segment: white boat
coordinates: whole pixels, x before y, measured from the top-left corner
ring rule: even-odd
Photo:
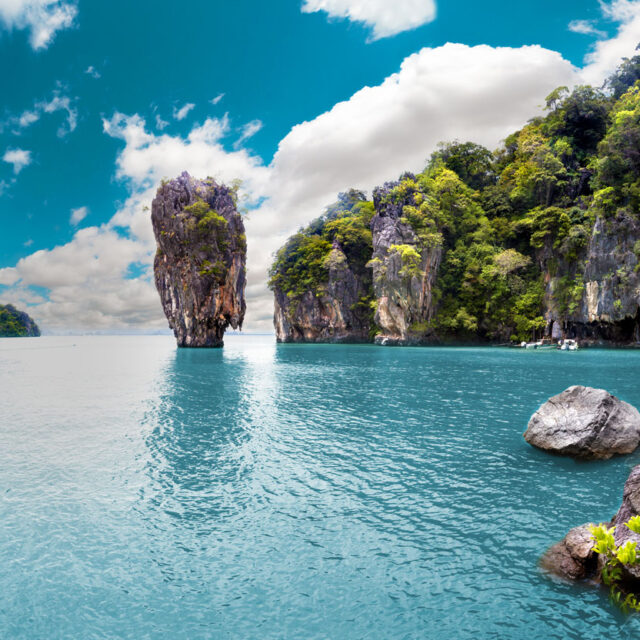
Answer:
[[[542,350],[555,349],[557,346],[547,340],[539,340],[541,341],[526,343],[528,342],[522,342],[520,346],[527,349],[537,349]]]
[[[579,349],[578,344],[576,340],[572,339],[564,339],[559,345],[559,350],[570,351],[574,351]]]

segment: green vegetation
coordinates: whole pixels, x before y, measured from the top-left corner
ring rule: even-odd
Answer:
[[[623,583],[623,566],[639,566],[640,558],[637,554],[637,543],[628,541],[623,545],[617,547],[614,536],[616,527],[609,528],[603,524],[596,526],[590,526],[591,537],[595,542],[594,551],[603,557],[604,563],[601,572],[603,583],[609,588],[612,601],[626,611],[640,611],[640,595],[627,591]],[[636,534],[640,534],[640,516],[633,516],[628,522],[623,525]]]
[[[557,88],[546,99],[546,115],[535,118],[509,137],[495,153],[469,141],[441,144],[419,175],[404,174],[399,181],[378,190],[378,208],[401,208],[400,221],[412,229],[416,242],[391,245],[389,252],[401,255],[403,279],[422,278],[427,253],[440,251],[438,272],[432,292],[435,313],[430,323],[416,322],[411,327],[413,334],[457,338],[475,337],[487,340],[528,340],[545,328],[544,310],[553,309],[556,316],[568,321],[579,311],[585,288],[583,280],[587,248],[598,216],[610,227],[621,216],[637,219],[640,205],[640,55],[625,61],[602,90],[586,86]],[[326,214],[292,237],[278,253],[270,273],[270,285],[295,299],[307,291],[322,292],[328,278],[328,256],[336,240],[359,273],[369,272],[375,266],[377,279],[387,278],[386,263],[379,255],[373,260],[370,221],[376,212],[361,192],[352,191],[342,195]]]
[[[338,201],[327,208],[325,214],[290,238],[278,252],[269,274],[269,286],[284,291],[289,298],[298,298],[308,291],[313,291],[317,296],[324,291],[329,277],[329,270],[332,265],[331,256],[334,241],[338,244],[346,257],[350,268],[365,280],[372,279],[366,265],[372,254],[372,234],[369,225],[374,214],[373,203],[366,201],[364,193],[354,190],[338,195]],[[364,305],[369,309],[371,305]]]
[[[39,329],[25,313],[19,311],[11,305],[0,305],[0,337],[15,337],[38,336],[40,335]]]
[[[193,230],[197,229],[203,236],[209,236],[213,234],[219,249],[222,253],[226,250],[228,245],[227,236],[228,223],[226,219],[211,208],[209,204],[203,200],[197,200],[193,203],[185,207],[183,211],[193,218],[187,224],[188,228]],[[246,236],[244,240],[246,245]]]

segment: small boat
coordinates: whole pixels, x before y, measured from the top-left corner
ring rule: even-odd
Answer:
[[[547,340],[539,340],[541,341],[526,343],[528,342],[521,342],[520,347],[528,349],[547,350],[557,348],[554,344]]]
[[[574,351],[579,349],[578,344],[576,340],[572,339],[566,339],[559,342],[559,349],[565,351]]]

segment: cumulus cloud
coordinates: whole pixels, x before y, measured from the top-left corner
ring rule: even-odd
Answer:
[[[174,119],[180,121],[186,118],[189,112],[195,107],[195,103],[187,103],[180,108],[174,107],[173,111],[173,115]]]
[[[216,105],[224,98],[225,94],[226,93],[219,93],[217,96],[210,100],[210,103],[215,106]]]
[[[117,113],[103,121],[104,133],[123,142],[116,161],[116,177],[129,185],[130,196],[106,225],[80,229],[70,243],[25,257],[13,267],[0,270],[0,283],[6,286],[2,297],[16,299],[34,285],[51,289],[49,299],[35,304],[30,312],[47,330],[149,328],[166,327],[151,276],[155,245],[147,208],[162,177],[173,177],[185,169],[196,177],[212,176],[223,183],[238,178],[244,181],[243,192],[253,207],[245,223],[249,240],[246,330],[272,330],[273,300],[266,286],[266,273],[273,253],[295,229],[317,217],[338,192],[351,187],[367,190],[408,170],[420,171],[440,140],[471,140],[491,148],[538,113],[543,97],[559,85],[576,85],[588,75],[598,77],[612,64],[615,50],[619,58],[633,53],[635,42],[628,46],[636,16],[626,13],[616,37],[591,53],[585,69],[576,69],[558,53],[535,46],[516,48],[471,47],[456,44],[424,49],[406,58],[398,71],[376,86],[366,87],[314,119],[295,126],[280,143],[270,166],[245,149],[226,150],[231,128],[228,116],[213,118],[194,126],[185,137],[151,132],[142,116]],[[619,12],[630,4],[618,5]]]
[[[0,20],[7,29],[28,29],[30,33],[29,41],[33,49],[43,49],[50,45],[58,31],[71,27],[77,14],[77,9],[74,3],[63,0],[0,0]]]
[[[581,81],[585,83],[600,86],[604,81],[616,68],[622,58],[632,56],[640,38],[640,0],[614,0],[614,2],[602,5],[605,18],[620,24],[616,34],[612,39],[598,41],[585,61],[586,65],[581,74]]]
[[[308,13],[322,11],[332,18],[346,19],[364,24],[372,28],[372,39],[374,40],[394,35],[401,32],[414,29],[435,19],[436,15],[436,7],[435,0],[396,0],[392,3],[388,0],[304,0],[302,11]]]
[[[7,149],[3,155],[2,160],[7,163],[13,165],[13,171],[16,176],[18,174],[32,162],[32,158],[31,151],[18,148]]]
[[[71,225],[76,226],[85,219],[89,212],[88,208],[85,206],[80,207],[71,210],[70,223]]]

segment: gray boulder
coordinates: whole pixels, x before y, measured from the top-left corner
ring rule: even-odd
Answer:
[[[581,386],[572,386],[560,394],[553,397],[546,402],[534,413],[529,422],[524,437],[527,442],[534,446],[553,453],[587,459],[606,459],[618,454],[627,454],[633,452],[640,443],[640,414],[637,409],[604,390]]]

